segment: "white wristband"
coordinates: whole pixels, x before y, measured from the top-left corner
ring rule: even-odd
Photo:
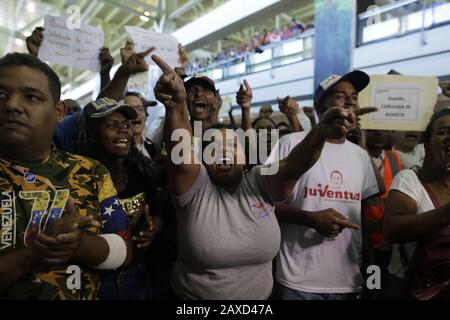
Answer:
[[[99,236],[105,239],[108,244],[109,248],[109,253],[107,258],[100,264],[94,267],[95,269],[102,270],[113,270],[119,268],[123,264],[126,259],[127,253],[127,248],[125,242],[123,238],[116,234],[101,234]]]

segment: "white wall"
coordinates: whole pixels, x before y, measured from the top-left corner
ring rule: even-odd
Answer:
[[[283,97],[288,95],[295,96],[303,96],[312,95],[313,91],[314,59],[307,60],[251,74],[245,77],[249,83],[253,90],[253,103],[255,104],[276,99],[278,97]],[[226,81],[218,82],[216,86],[224,97],[229,96],[235,106],[235,94],[244,78],[236,78]]]
[[[354,54],[354,68],[363,70],[372,74],[386,74],[391,68],[407,75],[434,76],[441,76],[450,75],[450,25],[444,25],[444,26],[425,31],[424,38],[427,44],[423,45],[421,41],[422,37],[420,32],[375,43],[366,45],[355,49]]]

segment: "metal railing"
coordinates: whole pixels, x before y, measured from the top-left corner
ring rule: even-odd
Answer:
[[[438,25],[450,23],[450,3],[447,1],[432,1],[434,2],[419,0],[400,0],[381,7],[375,6],[370,6],[367,11],[358,15],[358,37],[357,42],[359,46],[372,42],[384,39],[403,35],[432,28]]]
[[[261,53],[254,52],[254,51],[242,53],[231,58],[210,64],[202,68],[190,68],[188,71],[189,74],[204,74],[216,81],[221,81],[239,77],[246,74],[267,70],[280,66],[312,58],[314,49],[314,30],[311,29],[289,39],[283,40],[260,47]]]

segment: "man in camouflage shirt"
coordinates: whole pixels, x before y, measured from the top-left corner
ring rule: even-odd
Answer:
[[[57,75],[44,63],[30,55],[16,53],[0,58],[0,298],[13,299],[95,299],[97,287],[96,269],[112,269],[129,264],[132,258],[131,246],[128,240],[128,220],[116,197],[116,193],[109,172],[98,162],[51,148],[51,141],[58,122],[62,121],[65,111],[60,99],[60,83]]]

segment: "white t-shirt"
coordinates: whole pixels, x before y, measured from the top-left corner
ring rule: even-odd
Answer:
[[[280,243],[280,229],[274,213],[274,207],[266,187],[265,178],[260,173],[260,167],[255,167],[243,176],[240,184],[232,195],[219,186],[214,184],[210,178],[205,167],[201,165],[199,175],[189,191],[181,196],[172,197],[177,214],[178,255],[171,280],[172,289],[180,299],[242,300],[255,300],[266,299],[271,295],[273,285],[272,262],[278,252]]]
[[[349,293],[361,291],[362,277],[360,273],[360,266],[362,258],[362,236],[360,230],[344,229],[336,239],[325,238],[313,229],[305,226],[282,223],[281,228],[282,240],[279,254],[277,255],[276,279],[282,285],[295,290],[316,293]],[[375,174],[372,167],[367,152],[349,141],[342,144],[326,143],[319,160],[309,171],[302,176],[296,185],[288,205],[307,211],[317,211],[332,208],[344,215],[352,222],[361,225],[361,200],[369,197],[379,192]],[[280,159],[286,157],[295,146],[307,135],[303,131],[282,137],[273,150],[270,157],[271,162],[277,160],[277,154],[280,150]]]
[[[416,214],[418,214],[435,209],[435,208],[427,192],[418,178],[416,173],[413,170],[407,169],[399,172],[395,177],[392,183],[390,190],[397,190],[412,198],[417,204],[417,210]],[[389,272],[400,278],[404,278],[407,268],[401,264],[401,256],[399,250],[399,245],[394,245],[390,264],[388,268]],[[417,246],[417,242],[412,242],[403,244],[407,261],[410,261]]]
[[[398,155],[403,168],[410,169],[414,167],[415,166],[422,167],[423,161],[425,157],[425,152],[424,145],[422,144],[418,144],[412,151],[407,153],[397,150],[396,151]]]

